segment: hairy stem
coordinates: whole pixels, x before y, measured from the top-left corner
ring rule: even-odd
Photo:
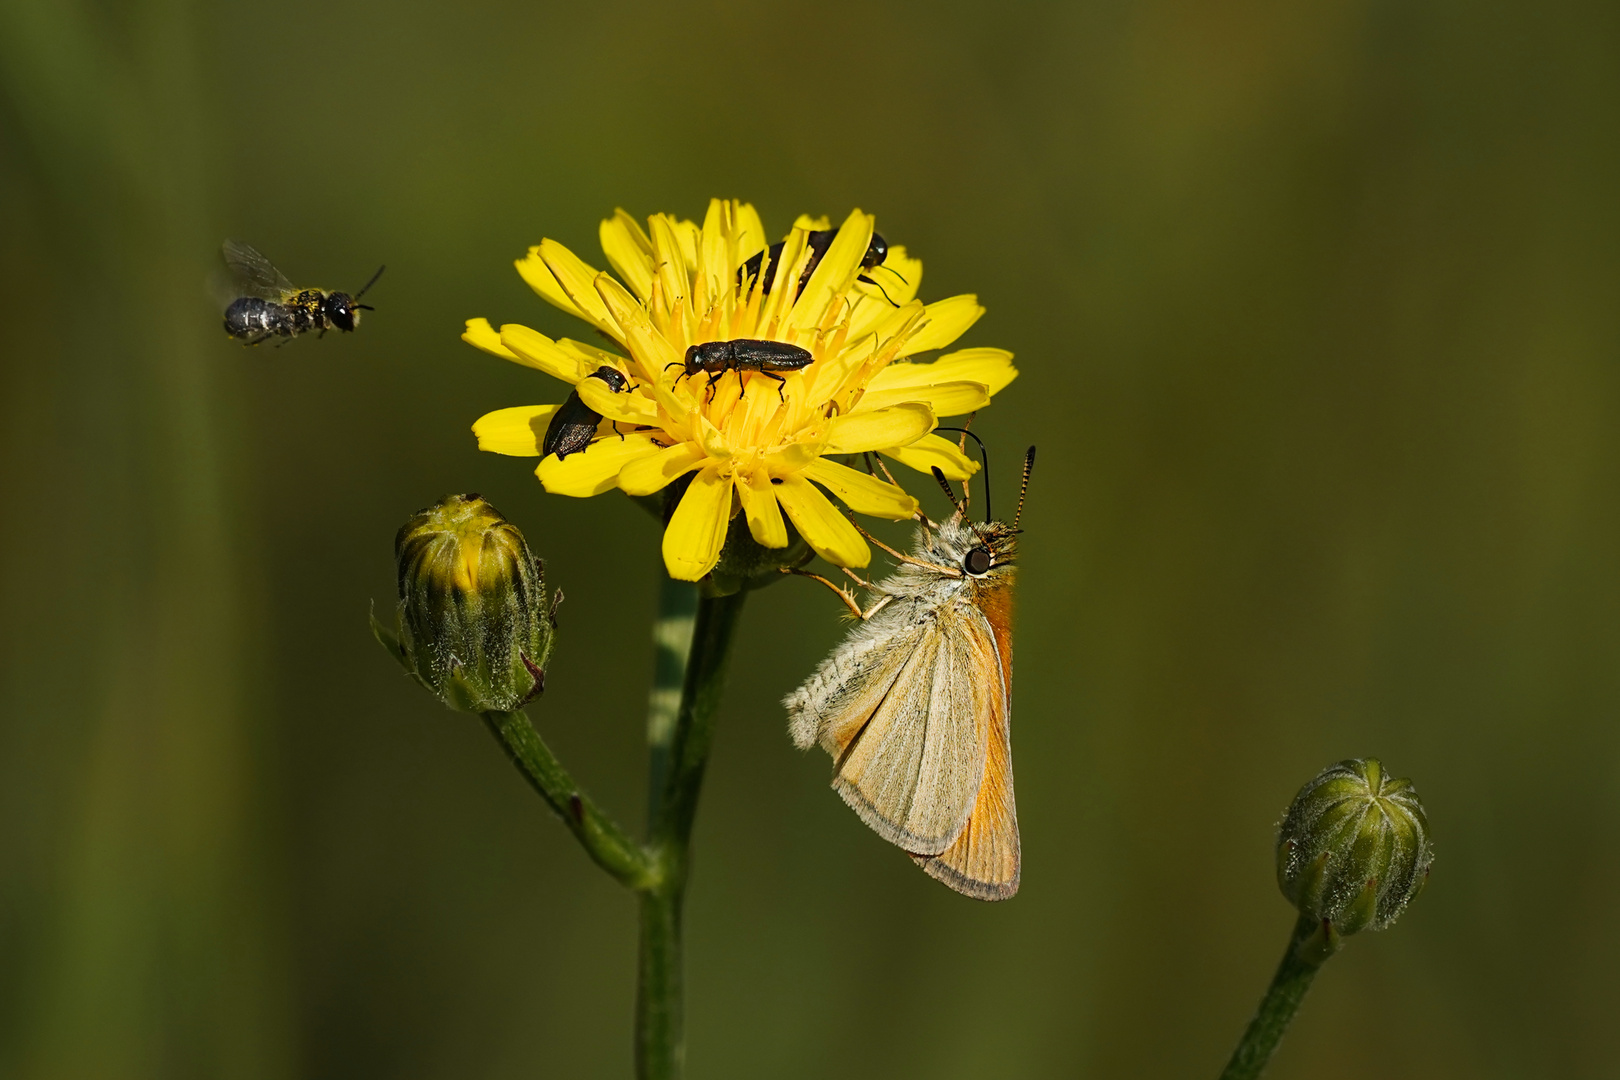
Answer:
[[[643,890],[651,887],[658,871],[649,855],[583,793],[523,713],[490,711],[482,714],[488,728],[530,784],[569,827],[591,858],[617,881],[633,889]]]
[[[1255,1016],[1249,1025],[1219,1080],[1253,1080],[1261,1075],[1297,1011],[1311,983],[1327,954],[1326,950],[1310,948],[1307,943],[1323,931],[1316,919],[1301,915],[1293,930],[1287,947],[1270,986],[1261,1001]]]
[[[642,892],[636,1035],[637,1075],[644,1080],[677,1080],[684,1068],[681,916],[688,870],[690,837],[723,685],[725,670],[745,593],[699,599],[679,705],[665,744],[660,741],[663,732],[653,725],[651,753],[654,788],[650,795],[648,854],[656,868],[654,885]],[[680,594],[665,592],[666,601]]]

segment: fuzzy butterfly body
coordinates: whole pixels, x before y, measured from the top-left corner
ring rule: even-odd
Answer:
[[[1018,891],[1020,852],[1010,755],[1011,620],[1017,528],[995,521],[973,523],[960,511],[935,527],[922,525],[913,556],[873,589],[878,598],[859,624],[798,690],[786,697],[792,739],[801,749],[819,744],[835,760],[833,786],[871,829],[907,852],[927,873],[964,895],[986,900],[1007,899]]]

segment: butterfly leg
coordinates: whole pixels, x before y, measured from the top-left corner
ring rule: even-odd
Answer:
[[[958,578],[962,577],[962,571],[958,568],[944,566],[916,558],[902,553],[872,535],[851,519],[851,524],[864,537],[873,544],[900,561],[928,568],[946,576]]]
[[[789,568],[782,568],[782,572],[804,577],[814,580],[824,585],[836,594],[849,610],[854,617],[864,620],[867,616],[862,611],[849,590],[839,586],[823,576],[802,570]]]

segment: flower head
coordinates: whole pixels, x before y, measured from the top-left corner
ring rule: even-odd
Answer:
[[[1379,930],[1391,926],[1425,884],[1434,855],[1425,813],[1410,779],[1390,777],[1377,759],[1349,759],[1325,769],[1299,791],[1278,827],[1276,854],[1279,887],[1301,913],[1322,923],[1329,949],[1337,947],[1337,939],[1366,929]]]
[[[516,710],[541,692],[553,640],[555,599],[547,599],[543,563],[531,553],[521,532],[479,495],[449,495],[413,516],[397,533],[395,545],[398,586],[398,633],[390,633],[373,617],[373,632],[415,678],[452,708],[471,712]]]
[[[952,344],[984,311],[970,294],[925,305],[914,299],[923,266],[900,246],[888,247],[881,267],[871,265],[875,218],[856,210],[833,235],[822,222],[802,217],[774,256],[749,263],[767,249],[766,233],[752,205],[713,199],[702,226],[661,214],[649,218],[647,232],[623,210],[601,224],[601,245],[617,276],[595,270],[555,240],[544,240],[516,264],[521,275],[546,301],[581,318],[623,350],[617,353],[569,339],[554,340],[524,326],[469,320],[464,340],[491,353],[552,375],[576,388],[567,403],[506,408],[481,417],[473,428],[482,449],[519,456],[541,455],[547,429],[562,408],[570,425],[601,417],[591,443],[579,452],[544,455],[535,472],[548,492],[584,497],[614,489],[648,496],[692,473],[665,530],[662,554],[672,577],[698,581],[717,565],[732,516],[741,512],[754,540],[766,549],[789,546],[788,521],[819,555],[838,566],[863,567],[871,560],[866,541],[826,493],[857,513],[894,520],[912,518],[919,506],[902,488],[832,459],[872,451],[924,472],[936,466],[953,479],[967,479],[978,466],[933,431],[940,417],[973,413],[1017,376],[1007,350],[965,349],[923,364],[907,358]],[[735,362],[736,353],[703,353],[722,359],[691,375],[690,348],[712,342],[782,343],[808,355],[774,346],[783,363]],[[599,377],[602,366],[625,378]]]

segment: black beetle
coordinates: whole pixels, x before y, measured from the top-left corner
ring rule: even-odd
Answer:
[[[592,409],[582,401],[576,388],[553,415],[543,440],[542,457],[555,453],[560,460],[589,446],[602,419],[601,414]],[[616,393],[624,390],[628,381],[622,373],[613,367],[603,365],[587,377],[598,379],[605,383]]]
[[[811,254],[800,276],[798,288],[802,290],[826,253],[836,235],[837,230],[828,229],[809,231],[806,242]],[[774,266],[780,257],[786,241],[779,241],[771,246],[768,252],[757,253],[745,262],[738,272],[739,286],[746,277],[758,278],[762,271]],[[871,270],[883,264],[888,254],[888,245],[881,235],[874,233],[861,263],[862,269]],[[882,292],[882,286],[863,273],[857,280],[877,287]],[[772,277],[765,277],[762,287],[764,294],[769,295],[772,287]]]
[[[786,381],[778,372],[801,370],[813,362],[814,356],[804,348],[782,342],[758,339],[736,339],[727,341],[714,341],[692,345],[686,350],[683,373],[676,380],[702,372],[708,373],[711,400],[716,379],[728,371],[737,371],[739,376],[739,398],[743,392],[741,373],[746,370],[756,371],[778,382],[779,399],[786,401],[782,391]]]

